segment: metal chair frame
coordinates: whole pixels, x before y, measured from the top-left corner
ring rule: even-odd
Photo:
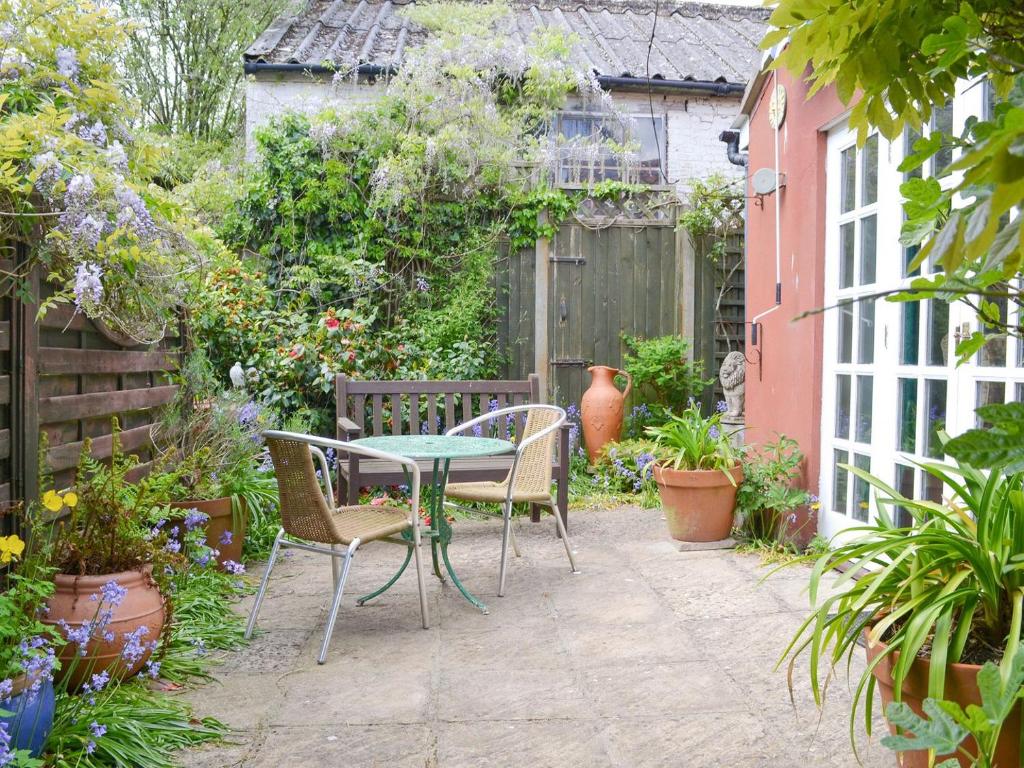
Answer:
[[[503,521],[502,542],[499,572],[498,597],[504,596],[509,546],[510,541],[517,557],[521,556],[511,525],[512,511],[515,502],[517,473],[524,452],[531,445],[541,440],[550,439],[568,420],[564,410],[556,406],[543,404],[528,404],[499,409],[477,417],[446,431],[446,435],[460,434],[478,425],[511,415],[543,410],[556,412],[558,417],[555,422],[522,439],[517,445],[511,468],[505,480],[506,492],[501,514]],[[554,515],[558,532],[563,542],[573,574],[579,574],[559,506],[548,488],[548,500],[530,500],[530,502],[547,507]],[[446,501],[447,506],[474,512],[460,505]],[[563,457],[562,461],[568,461],[568,457]]]
[[[388,537],[371,540],[401,545],[412,549],[415,560],[423,629],[429,628],[429,614],[426,596],[426,588],[420,553],[421,537],[419,523],[420,469],[415,461],[401,456],[341,441],[298,433],[278,431],[267,431],[262,434],[267,439],[276,439],[306,443],[320,467],[322,480],[327,490],[319,489],[328,508],[335,512],[344,511],[347,507],[336,507],[327,459],[321,448],[333,448],[339,456],[349,453],[376,459],[389,460],[401,465],[408,473],[411,496],[410,515],[411,540]],[[267,588],[270,576],[282,548],[293,548],[331,556],[334,589],[326,628],[318,657],[318,664],[324,663],[339,611],[344,589],[354,554],[363,542],[358,537],[351,540],[343,552],[335,542],[326,547],[326,542],[311,543],[287,532],[283,524],[275,539],[269,560],[252,608],[244,635],[247,640],[251,637]],[[282,522],[287,523],[287,517],[282,510]]]

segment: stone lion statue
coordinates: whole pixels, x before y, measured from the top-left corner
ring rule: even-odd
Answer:
[[[744,354],[738,351],[732,351],[727,354],[721,366],[719,376],[724,392],[727,409],[724,415],[729,418],[739,418],[743,416],[744,410],[745,382],[745,366],[746,362]]]

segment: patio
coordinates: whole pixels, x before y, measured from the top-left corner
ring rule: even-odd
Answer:
[[[457,521],[451,556],[469,588],[491,605],[491,615],[481,615],[448,586],[430,578],[432,627],[420,630],[414,575],[409,571],[390,593],[359,609],[354,598],[382,584],[400,560],[400,553],[387,546],[370,547],[357,556],[326,665],[315,665],[329,595],[330,571],[322,557],[299,552],[280,563],[260,616],[261,635],[214,670],[219,682],[185,693],[199,715],[214,715],[238,730],[228,741],[182,755],[188,766],[505,766],[515,763],[536,766],[844,766],[857,765],[848,740],[849,693],[843,681],[835,683],[820,721],[803,676],[797,675],[796,710],[790,705],[785,670],[772,671],[777,656],[806,612],[806,571],[796,567],[759,584],[764,572],[758,558],[721,550],[681,551],[667,536],[659,511],[622,507],[574,514],[571,532],[582,573],[571,576],[549,518],[541,525],[517,521],[523,559],[512,561],[506,598],[495,597],[499,535],[498,523]],[[874,739],[861,755],[864,766],[891,766],[894,757]]]

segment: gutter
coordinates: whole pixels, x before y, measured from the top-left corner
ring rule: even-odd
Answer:
[[[596,80],[605,89],[629,89],[691,93],[698,93],[716,96],[741,95],[747,87],[743,84],[708,81],[665,79],[599,75]],[[247,60],[243,63],[245,75],[256,75],[262,73],[334,74],[341,70],[337,68],[320,64],[296,63],[273,63]],[[397,72],[397,67],[372,64],[361,64],[356,67],[357,74],[369,77],[383,77],[394,76]]]

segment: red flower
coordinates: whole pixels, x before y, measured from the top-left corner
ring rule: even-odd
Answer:
[[[354,363],[356,359],[356,355],[355,351],[349,351],[347,355],[347,358],[350,363]]]
[[[328,317],[325,322],[326,327],[330,330],[336,330],[340,327],[341,323],[336,317]]]
[[[296,344],[288,353],[290,358],[295,359],[301,356],[303,352],[301,345]]]

